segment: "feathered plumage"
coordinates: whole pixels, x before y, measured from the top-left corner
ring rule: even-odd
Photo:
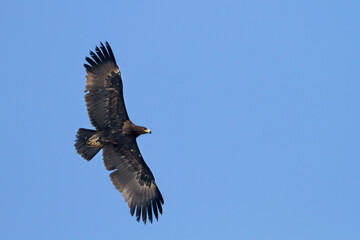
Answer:
[[[123,85],[120,72],[110,45],[106,42],[105,47],[101,42],[100,47],[95,48],[95,53],[90,51],[91,58],[85,57],[88,64],[84,64],[87,73],[86,77],[85,100],[90,120],[96,130],[92,130],[80,128],[76,136],[75,146],[78,153],[84,158],[89,161],[103,148],[103,158],[106,169],[112,172],[110,177],[117,190],[121,193],[130,208],[131,216],[136,212],[137,222],[141,219],[145,224],[148,218],[152,223],[154,214],[155,218],[158,219],[159,212],[162,213],[163,198],[155,182],[154,176],[142,157],[137,144],[136,139],[139,135],[152,132],[148,129],[134,124],[129,120],[124,101],[123,92]]]

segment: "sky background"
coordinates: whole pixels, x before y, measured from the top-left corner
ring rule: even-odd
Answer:
[[[359,106],[360,78],[360,1],[283,0],[273,1],[258,0],[250,1],[229,0],[217,1],[144,1],[2,1],[0,19],[1,116],[0,239],[220,239],[275,240],[360,239],[360,111]],[[131,120],[152,130],[153,134],[139,137],[138,143],[144,157],[154,174],[165,201],[164,212],[157,222],[145,226],[129,214],[128,206],[112,184],[99,153],[90,163],[78,156],[73,145],[78,127],[92,128],[84,103],[85,57],[101,41],[109,41],[123,76],[125,101]]]

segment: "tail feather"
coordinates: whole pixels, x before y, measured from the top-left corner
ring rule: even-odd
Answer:
[[[87,145],[87,143],[88,139],[96,133],[96,132],[97,131],[88,129],[80,128],[77,133],[76,138],[76,140],[74,145],[78,153],[85,159],[89,161],[101,150],[102,146],[90,147],[92,146]]]

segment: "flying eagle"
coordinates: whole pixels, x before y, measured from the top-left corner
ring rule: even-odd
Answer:
[[[87,75],[86,74],[85,100],[89,117],[92,124],[96,130],[80,128],[76,136],[75,147],[78,153],[85,159],[89,161],[102,149],[104,164],[107,170],[112,171],[110,177],[117,190],[121,193],[128,204],[132,217],[136,211],[137,222],[142,216],[142,220],[146,225],[147,216],[151,223],[153,222],[153,213],[158,221],[158,212],[162,213],[163,198],[155,182],[155,179],[150,169],[145,162],[137,145],[136,138],[142,134],[151,133],[149,129],[132,123],[129,118],[126,109],[123,96],[123,85],[120,72],[115,60],[113,52],[107,41],[104,46],[100,41],[100,47],[95,48],[96,54],[90,50],[90,57],[85,58],[88,64],[84,64]]]

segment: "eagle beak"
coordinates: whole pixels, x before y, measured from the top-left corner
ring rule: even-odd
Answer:
[[[150,129],[146,129],[145,132],[151,134],[151,130]]]

